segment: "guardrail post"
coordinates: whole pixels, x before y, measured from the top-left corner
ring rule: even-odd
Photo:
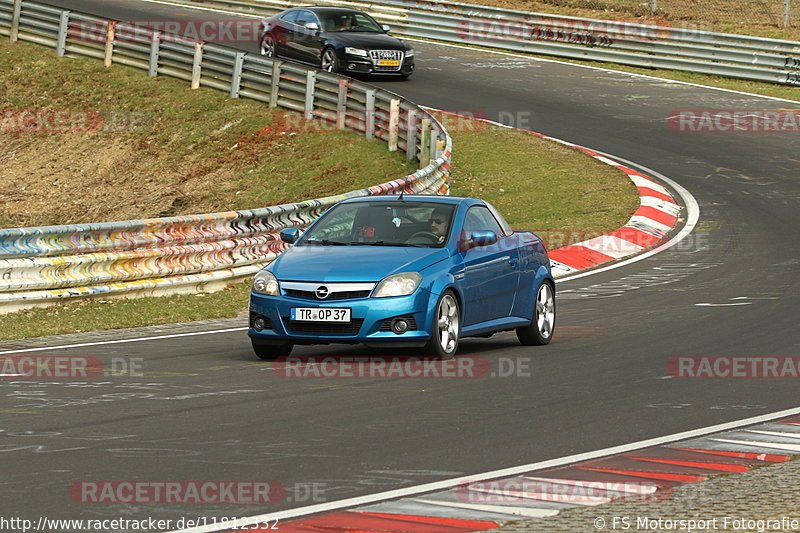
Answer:
[[[306,119],[312,119],[314,115],[313,111],[314,107],[314,95],[316,80],[316,71],[310,70],[307,72],[306,83],[304,113]]]
[[[650,8],[651,14],[656,14],[658,7],[658,0],[650,0]]]
[[[235,56],[231,81],[231,89],[229,95],[232,98],[239,98],[239,94],[241,85],[241,76],[243,67],[245,52],[238,52]]]
[[[152,77],[156,77],[158,74],[158,66],[160,46],[160,32],[153,31],[152,35],[149,60],[148,76]]]
[[[270,90],[269,107],[273,108],[277,107],[280,85],[280,81],[282,61],[274,60],[272,65],[271,86]]]
[[[10,38],[11,42],[16,42],[18,39],[19,29],[19,25],[21,13],[21,0],[14,0],[13,5],[12,12],[12,16],[10,30]]]
[[[365,135],[367,139],[373,139],[375,131],[375,99],[376,91],[372,89],[366,91],[366,106],[365,129]]]
[[[406,160],[411,161],[417,157],[417,141],[418,137],[417,128],[418,120],[417,111],[409,110],[407,116],[407,125],[406,129],[407,133]]]
[[[346,108],[349,83],[346,79],[340,79],[339,82],[337,105],[336,125],[337,129],[343,130],[345,128],[346,112]]]
[[[70,11],[63,11],[60,16],[59,25],[56,48],[56,53],[58,57],[63,57],[65,54]]]
[[[203,43],[199,42],[195,44],[194,55],[192,71],[191,84],[190,89],[198,89],[200,86],[202,67],[203,47]]]
[[[431,153],[430,149],[431,141],[431,119],[425,118],[422,119],[421,130],[420,155],[420,168],[424,168],[430,164],[430,157]]]
[[[435,139],[433,139],[432,148],[432,159],[438,159],[443,153],[446,145],[445,140],[441,138],[437,135]]]
[[[791,4],[791,0],[785,0],[784,6],[783,27],[786,28],[790,25]]]
[[[113,48],[115,36],[115,31],[116,21],[107,21],[106,41],[105,45],[104,66],[107,68],[112,65],[113,53]]]
[[[388,150],[391,152],[396,152],[398,148],[399,126],[400,99],[392,99],[390,102],[389,127]]]

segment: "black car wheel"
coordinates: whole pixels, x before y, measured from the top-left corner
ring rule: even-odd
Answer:
[[[268,57],[275,57],[275,52],[276,48],[274,39],[270,35],[266,34],[261,38],[260,49],[261,55]]]
[[[521,344],[526,345],[545,345],[550,343],[555,328],[556,314],[555,298],[553,288],[549,282],[545,281],[539,286],[534,303],[534,309],[531,324],[526,327],[516,329],[517,336]]]
[[[329,47],[323,51],[321,58],[321,63],[320,68],[325,71],[333,73],[337,73],[339,70],[339,65],[338,58],[334,49]]]
[[[252,347],[257,357],[263,360],[273,360],[279,357],[284,357],[289,356],[294,346],[292,343],[276,344],[262,344],[258,343],[254,340],[252,340]]]

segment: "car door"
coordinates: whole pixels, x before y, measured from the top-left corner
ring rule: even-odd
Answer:
[[[316,15],[309,10],[300,10],[295,24],[292,39],[293,55],[296,60],[319,66],[321,54],[321,45],[320,41],[321,27],[320,21]],[[316,23],[319,29],[314,31],[305,27],[309,23]]]
[[[277,22],[270,32],[276,43],[276,55],[287,58],[293,59],[291,49],[289,42],[291,40],[297,18],[301,11],[294,9],[286,12],[277,18]]]
[[[494,231],[499,238],[496,244],[485,246],[461,246],[468,249],[461,251],[464,277],[461,282],[462,293],[464,297],[464,325],[470,325],[510,316],[510,314],[518,284],[518,264],[519,254],[512,236],[508,236],[487,207],[482,205],[477,205],[469,208],[466,214],[462,234],[465,244],[468,244],[472,231]]]

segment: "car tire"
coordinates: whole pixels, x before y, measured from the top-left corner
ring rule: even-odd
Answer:
[[[262,56],[269,57],[276,57],[276,46],[273,37],[266,33],[261,39],[259,49]]]
[[[425,348],[426,354],[441,357],[450,357],[455,355],[458,347],[460,332],[460,310],[457,299],[452,291],[446,291],[440,297],[437,303],[431,326],[431,336]]]
[[[532,319],[530,325],[515,330],[520,343],[523,345],[544,345],[549,344],[555,331],[556,317],[555,293],[551,281],[543,281],[539,287],[536,294]]]
[[[339,61],[335,50],[331,47],[326,47],[323,51],[321,57],[320,68],[325,71],[333,73],[339,73]]]
[[[254,340],[252,340],[252,344],[253,350],[258,358],[264,360],[273,360],[280,357],[285,357],[289,356],[294,346],[292,343],[272,344],[262,344],[258,343]]]

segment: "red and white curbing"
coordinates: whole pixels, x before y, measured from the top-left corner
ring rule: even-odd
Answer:
[[[654,180],[606,156],[585,147],[543,134],[510,126],[493,121],[425,107],[426,110],[482,122],[505,128],[526,132],[582,151],[599,161],[619,169],[626,174],[638,189],[640,198],[640,206],[631,217],[625,226],[607,234],[549,251],[553,275],[557,279],[609,262],[632,256],[651,249],[665,241],[673,228],[677,225],[682,208],[675,200],[668,189]]]
[[[640,198],[640,206],[631,217],[626,225],[610,233],[575,244],[562,247],[549,252],[554,277],[558,278],[608,262],[620,259],[646,251],[665,241],[671,230],[677,225],[682,208],[676,202],[667,188],[653,180],[607,157],[586,148],[540,134],[536,135],[576,148],[602,162],[618,168],[625,173],[638,189]]]
[[[342,532],[377,533],[464,533],[497,530],[503,523],[529,518],[551,518],[566,509],[601,505],[620,498],[645,503],[662,501],[671,497],[673,488],[689,484],[701,483],[719,475],[748,471],[754,468],[788,461],[800,451],[800,408],[780,412],[563,458],[479,475],[472,479],[459,478],[365,496],[243,518],[241,523],[251,525],[246,531],[266,533],[278,527],[282,533]],[[188,533],[235,532],[228,527],[216,525],[171,533]]]

